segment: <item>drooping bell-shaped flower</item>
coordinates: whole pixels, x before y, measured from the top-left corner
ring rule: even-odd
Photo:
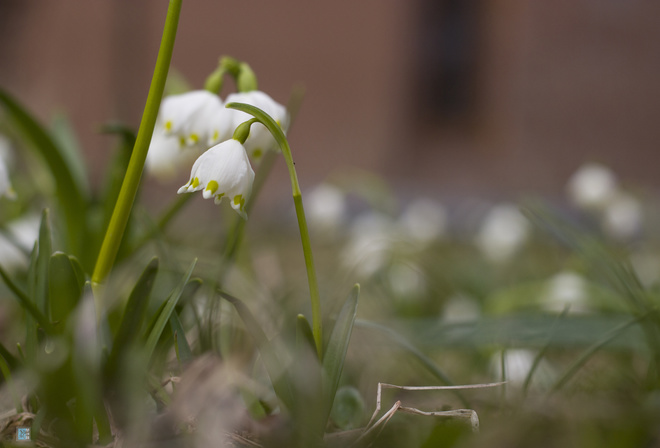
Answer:
[[[244,146],[238,141],[234,139],[229,139],[211,148],[200,156],[193,165],[189,182],[180,188],[177,193],[188,193],[203,190],[203,197],[207,199],[213,197],[216,204],[220,203],[223,198],[227,197],[232,207],[242,218],[247,219],[245,205],[251,193],[254,177],[254,172],[251,166]]]
[[[167,136],[176,136],[182,146],[199,145],[206,148],[230,137],[232,120],[231,115],[223,106],[221,99],[215,94],[205,90],[196,90],[182,94],[170,96],[163,99],[159,113],[156,131],[162,131]]]
[[[243,103],[255,106],[262,110],[272,117],[286,133],[289,123],[289,117],[286,108],[282,105],[278,103],[265,93],[257,90],[252,91],[229,94],[224,103]],[[264,153],[269,150],[280,150],[271,134],[263,124],[259,123],[255,123],[250,130],[250,134],[245,143],[245,148],[252,159],[256,161],[260,160]],[[252,116],[244,112],[232,110],[232,129],[234,129],[244,122],[251,119]]]
[[[200,151],[195,147],[181,146],[179,139],[173,136],[168,136],[160,130],[156,130],[153,134],[145,163],[145,169],[147,173],[155,177],[161,181],[168,181],[175,177],[180,167],[189,165],[196,157],[200,155]]]

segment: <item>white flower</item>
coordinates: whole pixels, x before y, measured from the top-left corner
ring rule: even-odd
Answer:
[[[606,233],[615,238],[624,240],[633,236],[641,229],[642,223],[642,207],[638,200],[629,194],[619,193],[614,196],[606,206],[603,212],[603,226]]]
[[[229,197],[231,206],[246,220],[245,204],[251,193],[254,177],[254,173],[243,145],[235,139],[229,139],[211,148],[200,156],[193,165],[189,182],[178,190],[179,194],[203,190],[203,197],[206,199],[214,197],[214,203],[219,204],[224,197]]]
[[[481,314],[479,303],[471,297],[462,293],[460,293],[449,298],[443,307],[441,320],[445,323],[463,323],[477,320]]]
[[[420,268],[412,263],[396,262],[391,265],[388,270],[387,275],[391,289],[395,296],[399,299],[407,301],[412,301],[421,299],[426,292],[427,288],[426,280]]]
[[[572,271],[562,271],[555,275],[548,281],[545,294],[542,299],[544,308],[550,311],[561,312],[568,306],[570,312],[584,313],[589,312],[589,307],[587,303],[588,295],[586,282],[582,276]]]
[[[182,147],[178,139],[173,136],[166,136],[164,132],[157,130],[153,134],[145,163],[145,168],[147,172],[162,181],[166,181],[172,179],[177,173],[181,166],[188,165],[201,153],[193,147]]]
[[[589,209],[601,209],[606,206],[617,191],[617,179],[613,172],[608,168],[599,164],[591,163],[582,166],[570,179],[567,186],[570,199],[578,206]]]
[[[502,375],[502,366],[504,369],[504,375],[507,382],[507,386],[522,387],[533,366],[536,355],[535,351],[524,349],[510,349],[505,351],[503,355],[500,351],[491,356],[490,369],[497,381],[501,381],[504,379]],[[550,364],[545,359],[541,359],[535,371],[531,385],[543,388],[549,386],[553,381],[556,375]]]
[[[40,224],[40,216],[36,215],[30,215],[7,223],[7,234],[8,238],[0,233],[0,264],[6,270],[11,272],[17,269],[27,268],[28,264],[28,254],[32,250],[38,235]]]
[[[306,206],[311,227],[320,231],[323,236],[336,233],[344,221],[347,211],[346,201],[343,192],[334,186],[326,184],[321,184],[311,191],[307,197]]]
[[[426,199],[419,199],[411,203],[401,217],[399,221],[400,226],[406,237],[422,245],[426,245],[446,234],[447,224],[447,214],[444,208],[432,200]]]
[[[369,212],[355,219],[351,226],[349,240],[346,247],[342,250],[342,257],[344,265],[356,269],[359,275],[366,277],[371,276],[383,267],[387,259],[394,242],[394,232],[391,223],[387,217],[373,212]]]
[[[493,207],[484,220],[476,238],[476,244],[486,257],[492,261],[497,262],[505,261],[511,257],[528,238],[530,231],[530,225],[527,219],[521,214],[516,206],[509,204],[504,204]]]
[[[206,90],[196,90],[182,94],[170,96],[163,99],[161,105],[157,122],[157,131],[162,131],[165,135],[177,137],[182,146],[199,145],[205,149],[212,145],[231,137],[231,113],[224,108],[222,102],[218,96]]]
[[[10,199],[15,199],[16,195],[11,185],[8,171],[3,160],[0,157],[0,197],[4,196]]]
[[[244,103],[257,107],[265,112],[276,121],[285,132],[288,128],[289,120],[288,114],[285,107],[273,100],[270,96],[263,92],[259,91],[249,91],[251,92],[234,93],[229,95],[226,99],[225,103]],[[249,136],[245,143],[245,147],[251,157],[255,160],[259,160],[267,150],[279,150],[274,139],[265,126],[260,123],[254,123],[251,127]],[[234,129],[244,122],[254,118],[246,113],[232,109],[232,129]]]

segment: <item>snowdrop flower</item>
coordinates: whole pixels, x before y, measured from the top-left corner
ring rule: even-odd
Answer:
[[[503,381],[502,370],[503,365],[507,383],[507,386],[522,387],[533,365],[536,354],[534,351],[525,349],[511,349],[505,351],[502,356],[502,352],[495,353],[491,358],[490,369],[497,381]],[[550,385],[555,377],[555,373],[549,363],[543,358],[537,367],[532,380],[532,386],[546,387]]]
[[[32,215],[12,221],[7,224],[8,238],[0,234],[0,264],[5,270],[10,271],[21,268],[27,268],[29,256],[25,255],[31,251],[38,236],[40,221],[39,215]]]
[[[442,314],[441,321],[444,323],[461,323],[475,321],[480,317],[481,313],[479,303],[473,298],[461,293],[457,294],[458,295],[453,296],[444,304]]]
[[[476,243],[478,247],[488,259],[494,262],[501,262],[510,258],[528,238],[530,231],[530,225],[527,219],[521,214],[516,206],[509,204],[504,204],[493,207],[487,215],[476,237]]]
[[[447,213],[443,207],[431,200],[427,199],[419,199],[411,203],[399,220],[399,224],[406,237],[424,246],[441,237],[445,234],[447,227]]]
[[[286,132],[289,122],[288,114],[285,107],[273,100],[270,96],[263,92],[255,90],[254,91],[235,93],[228,95],[225,102],[230,103],[234,102],[252,105],[261,109],[273,118],[281,127]],[[260,123],[254,123],[251,128],[250,134],[245,143],[245,147],[250,157],[257,161],[262,157],[265,152],[271,149],[278,150],[279,149],[273,137],[264,125]],[[244,112],[235,110],[231,110],[232,116],[232,130],[239,126],[240,124],[253,118],[252,116]]]
[[[408,301],[420,299],[426,291],[426,280],[419,267],[410,263],[396,262],[389,267],[387,277],[389,281],[391,290],[397,297]]]
[[[578,206],[588,209],[601,209],[606,206],[617,191],[617,180],[613,172],[608,168],[599,164],[591,163],[582,166],[570,179],[567,186],[570,199]]]
[[[4,196],[10,199],[15,199],[16,195],[11,185],[8,171],[4,162],[1,158],[0,160],[0,197]]]
[[[587,303],[588,296],[587,291],[587,284],[583,277],[572,271],[564,271],[555,275],[548,281],[545,293],[542,298],[542,305],[546,310],[556,312],[562,312],[568,305],[570,312],[584,313],[589,312],[589,307]]]
[[[224,108],[221,100],[217,95],[205,90],[196,90],[182,94],[170,96],[163,99],[161,105],[157,122],[157,131],[162,131],[164,135],[176,137],[182,146],[200,145],[205,149],[219,142],[230,138],[232,129],[231,114],[228,110]]]
[[[619,193],[608,203],[603,212],[603,226],[606,233],[615,238],[624,240],[633,236],[641,229],[642,223],[642,207],[638,200],[629,194]]]
[[[172,136],[166,136],[164,132],[160,131],[155,131],[152,138],[145,163],[145,168],[147,172],[162,181],[166,181],[174,178],[181,166],[189,165],[196,157],[200,155],[198,151],[190,147],[182,147],[178,139]]]
[[[311,227],[322,231],[322,235],[334,234],[340,227],[344,221],[347,211],[346,201],[343,192],[334,186],[326,184],[323,184],[318,186],[308,194],[306,204]]]
[[[351,226],[349,240],[347,246],[343,249],[342,258],[345,265],[356,269],[359,275],[366,277],[371,276],[383,267],[393,243],[393,232],[392,225],[388,218],[376,213],[367,213],[357,218]]]
[[[203,190],[203,197],[206,199],[214,197],[214,203],[219,204],[224,197],[228,197],[232,208],[243,218],[247,219],[245,204],[251,193],[254,177],[254,173],[243,145],[237,140],[229,139],[209,149],[198,158],[193,165],[189,182],[179,189],[177,193],[188,193]]]

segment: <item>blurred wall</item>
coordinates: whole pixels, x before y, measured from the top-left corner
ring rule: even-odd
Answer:
[[[655,185],[660,109],[660,63],[657,56],[660,45],[660,3],[635,0],[558,0],[554,2],[514,0],[372,0],[328,2],[289,0],[265,2],[184,1],[173,66],[198,88],[224,53],[248,61],[259,75],[260,87],[285,104],[293,86],[300,83],[307,89],[302,109],[291,136],[301,183],[311,185],[347,165],[373,170],[410,192],[422,190],[438,195],[504,195],[524,192],[559,193],[567,177],[584,160],[598,160],[610,165],[625,178]],[[95,132],[99,124],[116,118],[137,127],[146,96],[167,7],[166,0],[59,0],[55,3],[35,0],[3,0],[0,4],[0,82],[46,121],[58,109],[70,113],[94,172],[98,173],[109,156],[112,140]],[[288,189],[283,165],[279,164],[274,183],[281,191]]]

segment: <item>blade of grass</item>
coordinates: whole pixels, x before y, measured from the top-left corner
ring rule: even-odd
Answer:
[[[389,328],[374,322],[359,320],[355,324],[363,328],[368,328],[382,333],[419,361],[426,369],[445,385],[452,386],[455,384],[449,377],[437,364],[401,335]],[[452,390],[452,392],[462,403],[466,407],[470,407],[468,400],[457,390]]]
[[[158,258],[154,257],[143,271],[132,291],[127,302],[122,319],[116,334],[108,360],[106,371],[107,375],[112,378],[117,370],[120,351],[125,350],[127,346],[136,340],[141,333],[148,302],[159,267],[159,263]]]
[[[219,295],[233,305],[236,310],[243,321],[248,332],[253,338],[265,367],[269,375],[274,390],[277,396],[287,409],[291,410],[294,404],[293,397],[292,386],[285,372],[285,369],[276,352],[276,347],[269,341],[262,328],[247,306],[239,299],[221,291],[217,291]]]
[[[49,293],[51,319],[56,329],[60,332],[64,331],[66,322],[72,312],[76,306],[82,294],[82,288],[79,282],[78,277],[69,257],[64,253],[60,252],[56,252],[50,257],[49,264],[48,289]]]
[[[639,323],[648,317],[651,312],[635,317],[621,324],[613,329],[600,340],[587,349],[564,373],[555,383],[548,394],[551,394],[562,388],[592,356],[607,344],[617,337],[630,327],[635,324]]]
[[[145,352],[148,360],[151,358],[162,333],[173,312],[176,305],[181,297],[196,264],[197,260],[195,258],[180,282],[172,292],[166,301],[163,309],[158,316],[153,328],[150,333],[145,344]]]
[[[47,317],[49,314],[48,281],[48,274],[50,259],[52,252],[51,232],[49,218],[49,213],[48,209],[43,209],[39,233],[37,262],[36,267],[36,280],[34,294],[34,302],[39,310]]]
[[[326,420],[330,413],[336,392],[338,387],[356,316],[360,287],[357,283],[352,289],[340,312],[329,339],[322,362],[324,375],[323,380],[323,402],[325,407],[324,414]]]
[[[2,267],[0,265],[0,275],[9,289],[17,299],[22,308],[34,318],[40,326],[50,332],[52,329],[49,322],[46,318],[37,308],[26,293],[20,289]]]

